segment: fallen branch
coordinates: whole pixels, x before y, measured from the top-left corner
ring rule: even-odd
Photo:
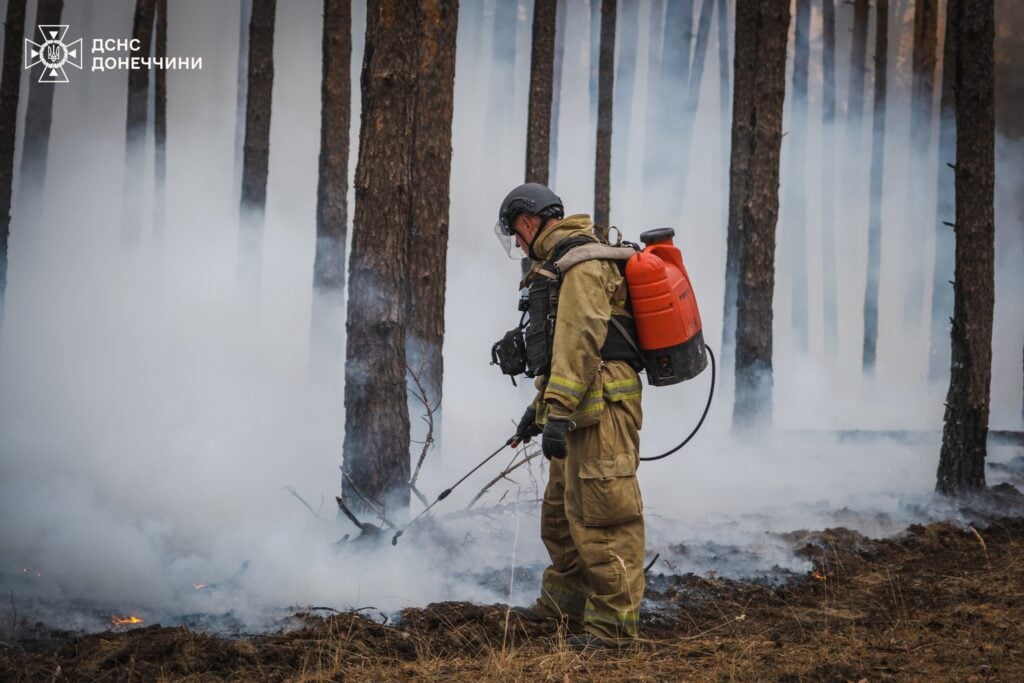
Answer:
[[[283,487],[304,506],[305,506],[314,517],[325,523],[330,524],[330,520],[323,517],[316,511],[314,511],[307,501],[298,494],[294,488],[290,486]]]
[[[338,507],[341,511],[359,530],[364,532],[365,526],[345,505],[340,496],[335,496]]]
[[[467,505],[466,510],[468,510],[494,486],[498,482],[508,477],[508,475],[520,467],[530,462],[541,454],[541,450],[533,450],[535,451],[525,453],[525,457],[517,462],[513,459],[513,464],[511,464],[485,485]]]
[[[384,523],[391,528],[396,530],[399,528],[386,517],[383,505],[362,493],[346,472],[342,470],[343,477],[349,485],[353,492],[357,494]]]

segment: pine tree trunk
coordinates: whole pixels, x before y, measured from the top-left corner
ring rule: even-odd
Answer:
[[[266,200],[274,70],[273,51],[276,9],[276,0],[253,0],[250,30],[245,136],[240,204],[239,235],[239,281],[251,290],[258,287],[261,275],[262,237]]]
[[[26,0],[8,0],[4,29],[4,43],[2,73],[0,77],[0,325],[3,321],[7,278],[8,256],[16,138],[25,22]]]
[[[932,137],[933,99],[936,59],[938,0],[915,0],[912,101],[911,106],[911,134],[910,147],[916,159],[929,159]],[[926,226],[931,225],[923,210],[927,201],[926,167],[912,159],[908,176],[908,189],[906,193],[905,256],[903,261],[904,293],[903,320],[912,330],[916,329],[923,316],[925,278],[923,258],[925,252],[918,247],[926,238]]]
[[[348,207],[349,136],[351,111],[351,79],[350,70],[352,43],[351,0],[323,0],[321,111],[321,126],[316,215],[316,241],[313,277],[313,310],[311,336],[312,346],[319,362],[327,362],[328,372],[334,369],[333,359],[340,359],[346,267],[346,250]]]
[[[664,36],[656,88],[655,106],[649,110],[646,136],[644,182],[649,189],[647,202],[659,202],[656,193],[665,186],[658,187],[657,180],[675,172],[683,162],[679,157],[682,125],[681,113],[685,110],[687,89],[690,75],[690,58],[693,28],[693,0],[669,0],[666,7]]]
[[[823,75],[821,169],[822,177],[822,204],[821,236],[822,250],[823,345],[825,357],[834,357],[838,342],[838,301],[836,275],[837,258],[836,249],[836,218],[835,205],[836,183],[836,72],[835,63],[836,41],[835,31],[836,23],[834,0],[822,0],[823,42],[822,53]]]
[[[736,4],[736,66],[733,120],[733,158],[730,187],[738,195],[730,198],[730,235],[738,235],[740,243],[736,308],[735,397],[733,416],[733,428],[741,432],[770,427],[772,419],[772,333],[775,235],[779,202],[778,197],[789,14],[789,0],[753,0]]]
[[[682,114],[680,144],[681,151],[679,156],[680,172],[677,188],[671,193],[673,216],[682,214],[686,194],[689,170],[692,165],[691,143],[697,115],[704,68],[709,41],[712,17],[715,0],[703,0],[700,13],[697,34],[687,87],[684,110]]]
[[[607,237],[607,229],[610,225],[610,184],[614,75],[616,18],[617,12],[617,0],[602,0],[601,15],[599,84],[598,112],[596,142],[595,185],[595,204],[594,213],[595,231],[602,237]]]
[[[602,0],[589,0],[590,20],[590,67],[589,90],[590,105],[589,109],[590,117],[590,129],[596,127],[598,118],[600,41],[602,6]]]
[[[140,239],[143,219],[143,199],[142,184],[145,168],[145,149],[148,114],[148,69],[133,69],[129,70],[126,125],[126,138],[121,231],[121,244],[126,247],[136,245]],[[132,36],[140,44],[139,54],[150,55],[155,7],[155,0],[136,0]]]
[[[851,45],[845,135],[843,190],[843,204],[846,208],[840,214],[845,217],[854,218],[860,215],[860,209],[867,204],[865,177],[868,171],[862,162],[863,154],[862,144],[865,101],[867,40],[869,27],[870,0],[853,0],[853,31]],[[849,253],[855,242],[856,226],[861,225],[857,220],[841,220],[838,240],[840,253]]]
[[[408,508],[409,497],[410,455],[409,419],[406,386],[406,282],[409,277],[407,243],[412,206],[411,165],[414,150],[417,50],[420,28],[419,4],[411,0],[376,0],[368,5],[364,60],[361,81],[362,105],[360,137],[355,183],[356,197],[348,295],[346,368],[343,500],[355,513],[370,513],[369,497],[391,510]]]
[[[994,292],[994,0],[957,0],[955,16],[950,23],[955,41],[956,187],[956,229],[954,311],[951,337],[952,363],[936,489],[941,494],[955,496],[983,490],[985,486],[985,464],[990,402]]]
[[[449,230],[449,209],[456,42],[459,8],[459,0],[420,0],[421,23],[412,159],[411,213],[408,225],[408,246],[406,362],[418,378],[433,418],[433,439],[435,444],[441,444],[443,368],[442,352],[445,330],[446,265]],[[550,122],[550,69],[553,45],[548,45],[548,104],[544,122]],[[546,160],[548,145],[545,132],[545,140],[539,148]]]
[[[717,10],[717,29],[719,68],[719,87],[720,107],[719,116],[720,138],[720,163],[722,171],[721,188],[729,188],[729,169],[727,161],[729,157],[731,106],[729,39],[728,23],[729,19],[729,0],[718,0]],[[723,193],[720,223],[727,223],[729,200],[727,193]]]
[[[25,116],[19,177],[19,187],[17,205],[19,223],[29,229],[37,229],[41,227],[49,142],[52,119],[53,98],[57,87],[52,83],[39,82],[38,77],[30,79]],[[64,0],[38,0],[35,26],[61,24]]]
[[[237,70],[236,109],[234,156],[233,200],[237,205],[241,197],[241,184],[244,149],[247,93],[248,87],[249,29],[252,13],[252,0],[240,0],[239,44]]]
[[[793,62],[791,120],[788,137],[787,174],[788,179],[784,214],[786,218],[785,225],[790,237],[790,246],[785,253],[792,279],[791,288],[791,323],[796,351],[801,354],[807,353],[809,341],[808,314],[806,223],[807,184],[804,180],[807,176],[808,83],[811,0],[797,0],[796,5]]]
[[[937,200],[935,228],[936,232],[932,295],[929,355],[929,381],[934,384],[948,380],[948,360],[950,352],[949,321],[953,311],[953,289],[950,284],[954,269],[955,238],[950,225],[955,217],[955,193],[954,176],[951,167],[955,163],[956,141],[953,81],[955,58],[954,48],[957,41],[951,39],[950,17],[956,13],[956,0],[949,0],[947,7],[945,41],[943,49],[941,93],[939,113],[939,142],[937,170]]]
[[[556,0],[535,0],[533,17],[531,62],[526,145],[525,181],[547,185],[549,180],[550,160],[553,81],[557,4]]]
[[[166,217],[166,153],[167,131],[167,102],[166,69],[157,69],[154,74],[155,86],[154,109],[154,153],[155,157],[154,172],[155,183],[154,202],[154,238],[158,241],[163,239]],[[162,64],[167,55],[167,0],[156,0],[155,56]]]
[[[864,305],[864,322],[862,356],[862,371],[867,375],[873,375],[875,370],[878,329],[878,305],[881,251],[882,206],[883,198],[887,68],[889,0],[876,0],[876,25],[874,103],[870,185],[870,214],[869,219],[867,272]]]
[[[639,25],[639,0],[622,0],[616,27],[617,39],[613,110],[616,118],[615,123],[616,134],[613,139],[612,156],[615,160],[612,184],[622,198],[627,190],[629,150],[631,145],[631,119],[637,63],[637,49]]]
[[[549,150],[549,162],[548,166],[550,170],[549,187],[554,187],[558,168],[558,143],[561,87],[565,48],[566,18],[567,9],[566,0],[557,0],[555,41],[552,82],[551,128]]]

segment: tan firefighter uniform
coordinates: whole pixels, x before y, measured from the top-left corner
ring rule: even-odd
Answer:
[[[581,622],[586,631],[609,641],[624,642],[637,636],[639,609],[644,591],[644,527],[641,496],[636,476],[642,418],[640,380],[635,370],[624,360],[601,361],[599,351],[605,341],[611,311],[621,312],[626,298],[625,280],[614,263],[606,260],[586,260],[564,274],[559,297],[549,377],[538,377],[537,421],[543,425],[549,414],[569,417],[576,426],[567,436],[567,458],[550,460],[549,478],[542,505],[541,536],[552,560],[542,579],[541,596],[531,609],[540,615],[566,618],[573,627]],[[593,224],[587,215],[573,215],[542,230],[532,247],[539,260],[535,270],[551,255],[556,245],[567,237],[593,236]]]

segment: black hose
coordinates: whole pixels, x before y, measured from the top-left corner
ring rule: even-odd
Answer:
[[[640,461],[654,461],[662,459],[676,452],[685,446],[697,433],[701,428],[709,412],[712,403],[716,381],[716,360],[711,348],[707,346],[705,346],[707,352],[710,358],[711,370],[711,382],[708,396],[706,404],[702,414],[697,424],[687,437],[680,443],[670,450],[656,456],[644,457],[639,458]]]

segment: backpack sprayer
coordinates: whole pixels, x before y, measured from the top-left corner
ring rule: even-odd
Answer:
[[[672,242],[675,232],[672,228],[660,228],[643,232],[640,237],[646,248],[626,242],[624,248],[590,243],[575,256],[571,250],[561,252],[551,265],[560,279],[572,267],[584,261],[597,258],[626,261],[624,269],[635,327],[635,337],[614,317],[609,328],[619,332],[633,351],[635,365],[643,369],[651,386],[657,387],[674,385],[696,377],[707,367],[710,358],[711,381],[706,404],[696,426],[677,446],[659,455],[638,458],[642,461],[658,461],[682,449],[701,428],[710,410],[716,379],[716,362],[712,350],[704,344],[700,314],[681,252]],[[531,305],[528,300],[520,325],[492,346],[492,364],[497,364],[503,373],[511,377],[537,374],[531,366],[532,341],[524,321]],[[469,477],[509,446],[517,446],[519,441],[513,436],[500,447],[439,495],[437,499],[396,532],[391,544],[395,546],[402,534]],[[550,329],[553,335],[553,315]]]

